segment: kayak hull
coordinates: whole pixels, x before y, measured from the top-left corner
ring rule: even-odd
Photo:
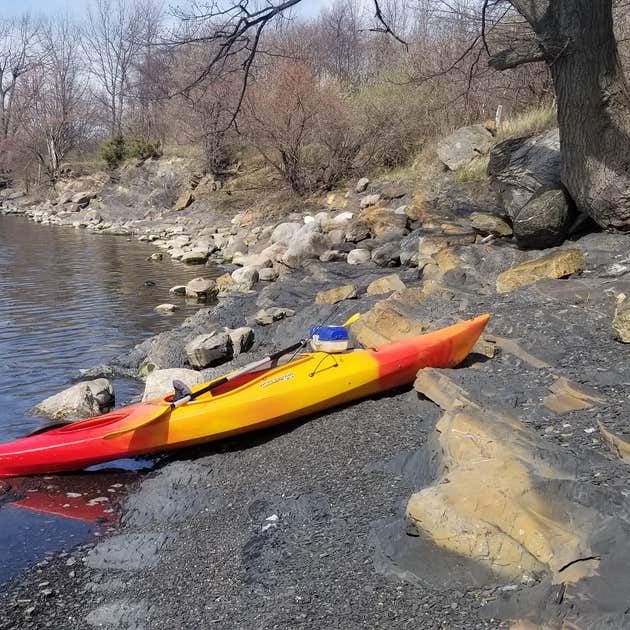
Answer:
[[[92,465],[121,458],[158,452],[217,440],[303,417],[412,382],[419,369],[426,367],[449,368],[461,363],[470,352],[490,317],[485,315],[431,333],[391,343],[372,349],[350,351],[339,354],[316,352],[306,354],[282,366],[245,375],[201,396],[188,404],[163,414],[155,421],[128,432],[123,432],[157,415],[169,405],[171,396],[134,405],[100,416],[0,445],[0,477],[8,477],[76,470]],[[114,438],[104,439],[106,435],[121,432]]]

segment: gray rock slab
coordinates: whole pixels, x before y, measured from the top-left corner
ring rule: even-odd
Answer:
[[[146,600],[136,601],[121,599],[101,605],[97,608],[88,614],[85,620],[88,625],[93,627],[110,628],[115,628],[121,630],[144,630],[150,627],[149,617],[150,607]]]
[[[121,534],[113,536],[99,543],[88,555],[86,561],[87,566],[93,569],[103,569],[129,571],[136,571],[155,568],[160,560],[160,552],[167,539],[165,534],[141,533]]]

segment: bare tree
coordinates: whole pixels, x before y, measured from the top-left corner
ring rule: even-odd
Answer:
[[[18,127],[16,123],[16,109],[15,105],[20,83],[24,78],[37,64],[35,48],[35,42],[38,26],[28,14],[20,18],[5,19],[0,21],[0,137],[5,139],[15,133]]]
[[[89,59],[92,73],[101,88],[98,97],[107,114],[109,129],[112,136],[122,135],[124,112],[130,88],[130,76],[133,66],[142,47],[142,35],[147,15],[151,15],[151,5],[140,0],[95,0],[88,10],[88,17],[84,42],[85,55]]]
[[[322,11],[316,24],[317,32],[313,38],[315,50],[313,56],[326,75],[338,81],[343,85],[356,87],[363,79],[367,71],[367,66],[365,56],[365,40],[363,32],[366,28],[363,20],[361,4],[356,0],[337,0],[330,7]]]
[[[85,129],[89,122],[85,94],[86,83],[82,72],[80,28],[72,23],[67,14],[51,20],[41,26],[39,37],[41,60],[27,78],[28,99],[25,104],[26,119],[24,125],[27,146],[44,169],[52,185],[58,180],[62,161],[84,135]]]
[[[235,122],[239,110],[242,105],[257,55],[261,53],[261,46],[265,32],[280,18],[303,0],[283,0],[276,2],[268,0],[251,8],[248,0],[225,4],[216,0],[209,2],[199,2],[195,0],[189,12],[178,11],[177,15],[183,20],[189,22],[201,22],[209,27],[198,35],[181,39],[179,43],[204,42],[211,44],[211,53],[204,69],[189,86],[194,87],[217,72],[221,72],[235,62],[240,64],[242,72],[240,93],[231,123]],[[372,0],[375,7],[375,20],[382,26],[382,30],[390,34],[403,43],[387,22],[378,0]]]
[[[231,123],[238,96],[238,82],[233,71],[226,71],[207,78],[202,82],[195,82],[207,59],[207,45],[198,43],[176,48],[176,53],[169,66],[169,73],[162,74],[162,84],[168,84],[168,91],[176,95],[170,100],[169,110],[178,132],[190,142],[202,146],[208,171],[220,180],[231,163],[229,140],[235,133]]]
[[[161,43],[163,36],[163,16],[161,8],[158,4],[146,3],[143,6],[142,27],[140,35],[140,47],[135,57],[129,82],[129,96],[128,100],[129,124],[134,134],[142,138],[163,141],[166,134],[166,127],[164,119],[165,103],[168,97],[169,87],[167,78],[175,59]]]

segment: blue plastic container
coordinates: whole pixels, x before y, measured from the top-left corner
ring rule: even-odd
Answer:
[[[348,349],[349,343],[349,338],[348,331],[343,326],[312,326],[310,329],[310,342],[312,347],[315,351],[330,352],[328,353],[342,352]]]
[[[311,326],[310,331],[310,338],[317,336],[320,341],[337,341],[348,340],[349,336],[346,328],[339,326]]]

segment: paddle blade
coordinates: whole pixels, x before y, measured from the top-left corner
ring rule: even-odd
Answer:
[[[342,324],[343,327],[347,327],[359,320],[359,319],[361,315],[360,313],[355,313]]]
[[[136,423],[119,430],[113,431],[103,436],[103,439],[107,440],[115,438],[137,430],[153,423],[161,419],[165,415],[171,411],[171,405],[165,405],[153,413]]]

